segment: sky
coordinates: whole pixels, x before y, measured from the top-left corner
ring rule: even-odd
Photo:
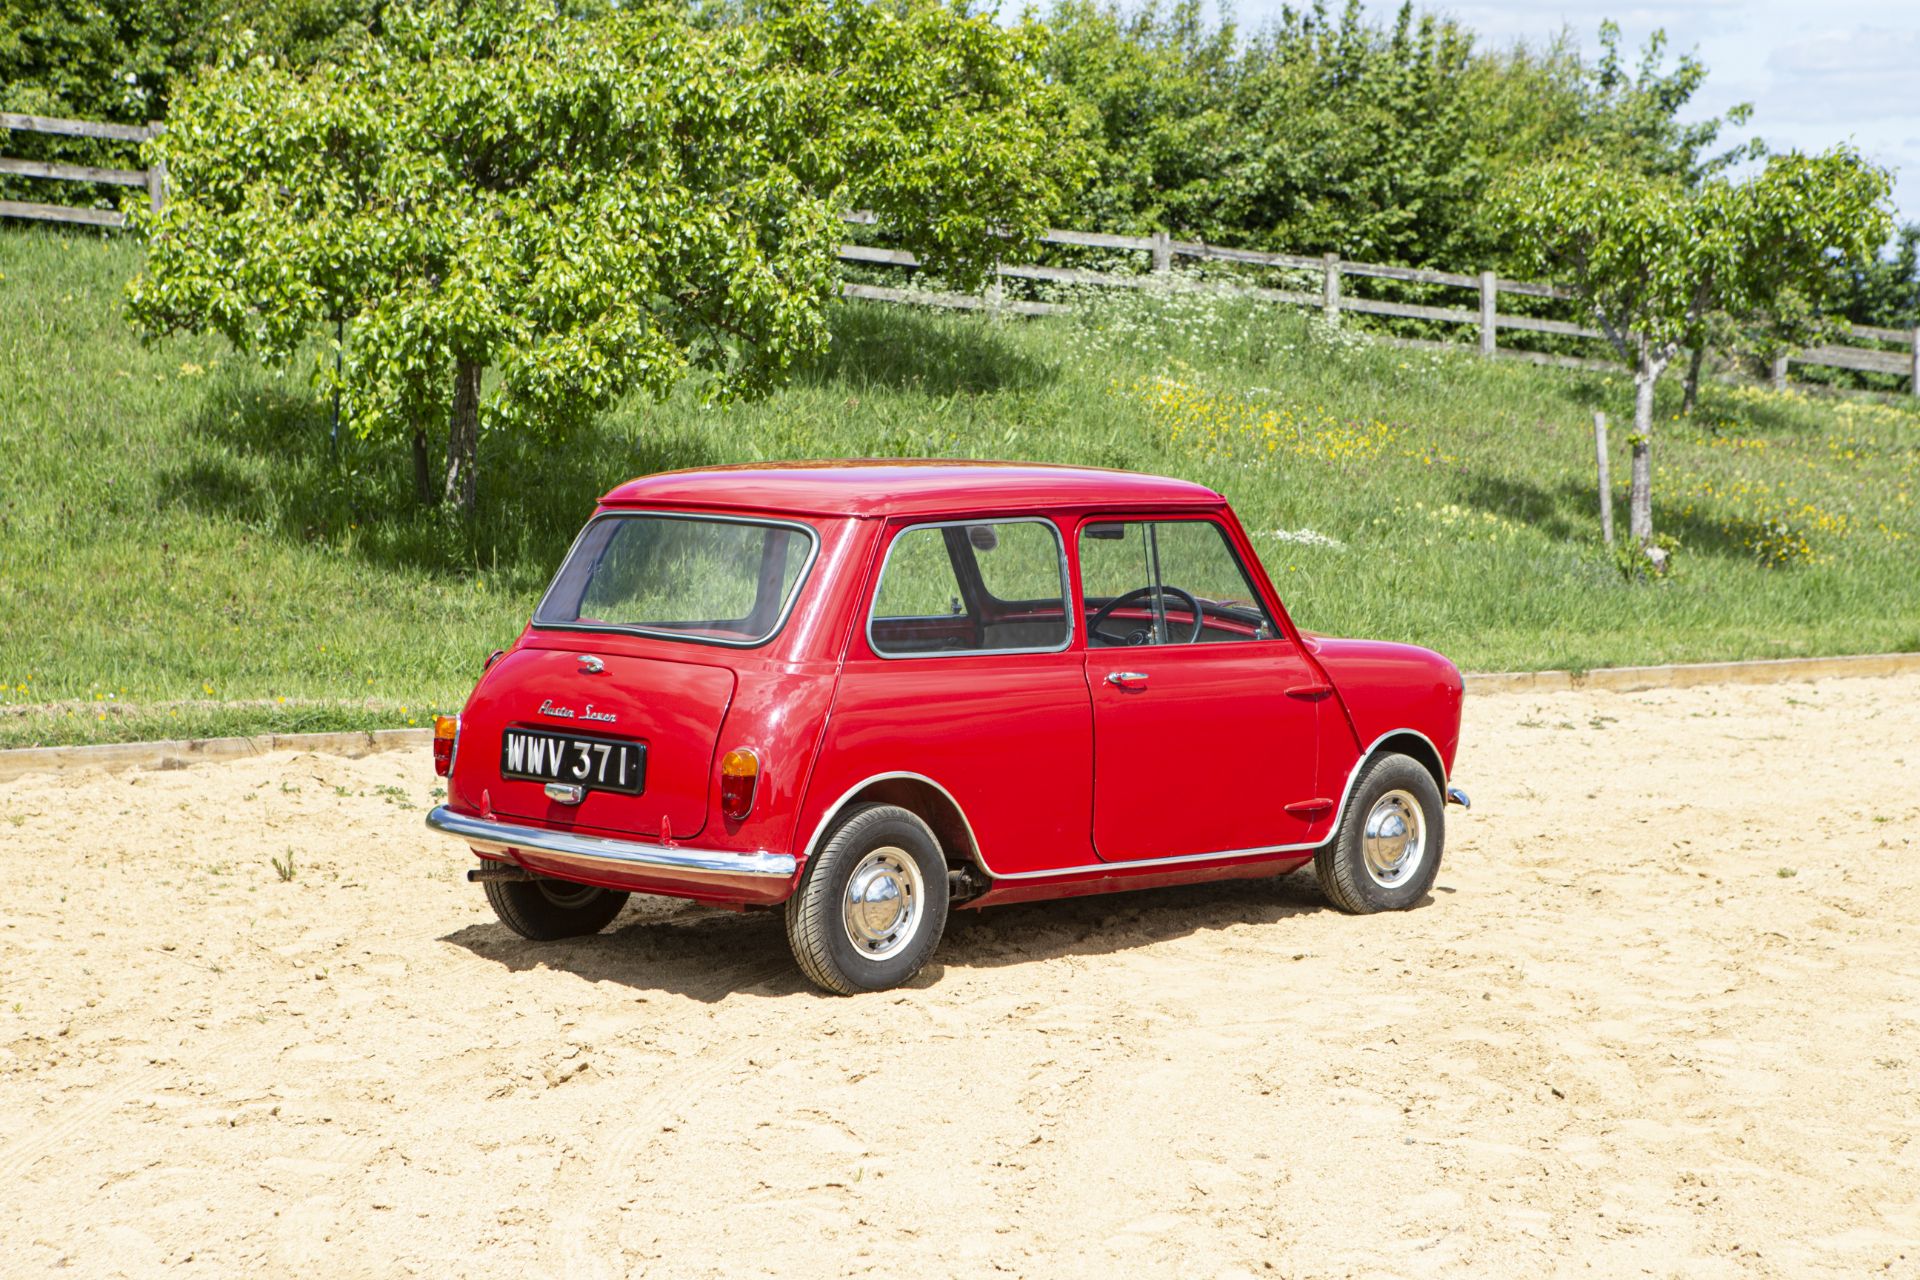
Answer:
[[[1599,23],[1610,17],[1622,27],[1624,46],[1636,53],[1655,29],[1665,29],[1671,52],[1695,52],[1710,72],[1684,118],[1716,116],[1738,102],[1752,102],[1755,112],[1748,128],[1722,134],[1730,143],[1758,135],[1774,150],[1818,150],[1850,140],[1875,162],[1896,171],[1894,200],[1900,221],[1920,221],[1920,0],[1673,0],[1660,4],[1572,0],[1436,0],[1418,5],[1452,15],[1474,30],[1484,44],[1543,43],[1563,28],[1570,29],[1588,55],[1596,51]],[[1279,11],[1283,0],[1239,0],[1232,7],[1242,26],[1255,26]],[[1372,17],[1391,18],[1398,0],[1366,0]]]

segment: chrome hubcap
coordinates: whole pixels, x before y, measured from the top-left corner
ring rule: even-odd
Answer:
[[[917,863],[903,849],[887,846],[870,851],[861,859],[847,882],[842,911],[847,936],[855,949],[868,959],[884,960],[900,952],[916,934],[925,890]]]
[[[1410,880],[1418,871],[1424,859],[1427,833],[1425,813],[1414,796],[1405,790],[1394,790],[1380,797],[1368,815],[1363,834],[1363,855],[1369,877],[1382,888],[1396,888]]]

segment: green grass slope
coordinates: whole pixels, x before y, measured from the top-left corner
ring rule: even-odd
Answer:
[[[586,437],[562,444],[485,438],[479,521],[413,509],[402,450],[349,440],[330,450],[327,411],[310,396],[304,368],[265,373],[211,339],[140,345],[121,317],[119,294],[140,256],[128,239],[7,229],[0,244],[0,745],[419,723],[433,710],[458,707],[487,652],[510,641],[599,492],[636,473],[741,460],[842,456],[1017,458],[1098,464],[1180,475],[1217,487],[1235,502],[1295,618],[1308,628],[1436,646],[1468,670],[1551,668],[1920,648],[1920,523],[1913,496],[1920,413],[1898,406],[1712,387],[1693,420],[1678,420],[1664,388],[1656,451],[1656,523],[1683,543],[1670,581],[1628,582],[1599,545],[1590,423],[1595,408],[1614,417],[1616,499],[1624,525],[1628,382],[1381,346],[1280,309],[1180,296],[1126,298],[1047,321],[999,321],[853,303],[836,310],[833,351],[763,404],[711,408],[692,396],[622,405]]]

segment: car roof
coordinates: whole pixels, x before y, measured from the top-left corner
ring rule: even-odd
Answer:
[[[710,509],[872,517],[966,514],[970,512],[1059,509],[1221,506],[1226,500],[1213,489],[1188,481],[1118,470],[1031,463],[925,460],[874,459],[732,465],[661,473],[634,479],[611,490],[602,500],[603,505]]]

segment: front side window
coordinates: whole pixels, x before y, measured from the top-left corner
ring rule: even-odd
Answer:
[[[706,517],[635,513],[598,516],[582,534],[535,613],[535,626],[629,630],[678,639],[739,646],[758,644],[770,638],[783,621],[815,552],[815,535],[804,526]]]
[[[1025,519],[919,525],[900,530],[888,548],[868,623],[868,642],[882,657],[1049,651],[1065,648],[1072,630],[1066,602],[1066,566],[1059,532],[1049,521]]]
[[[1221,527],[1207,520],[1164,521],[1116,520],[1088,522],[1080,531],[1079,546],[1082,592],[1090,647],[1212,643],[1272,639],[1279,634]]]

